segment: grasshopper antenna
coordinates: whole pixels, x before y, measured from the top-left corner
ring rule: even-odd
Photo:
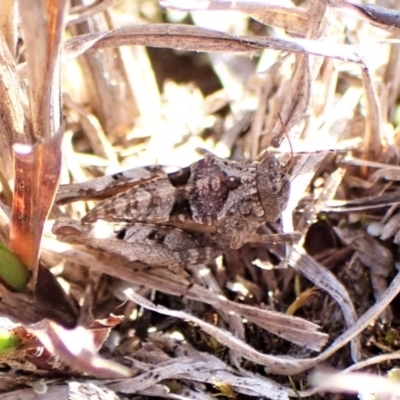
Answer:
[[[288,132],[286,128],[286,125],[283,120],[281,113],[278,112],[277,114],[283,130],[285,136],[288,141],[290,148],[291,157],[290,158],[286,166],[292,161],[294,157],[294,153],[292,143],[289,136]]]

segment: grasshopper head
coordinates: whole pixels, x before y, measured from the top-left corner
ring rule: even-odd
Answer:
[[[259,200],[264,211],[266,221],[273,221],[277,220],[287,205],[290,189],[290,183],[288,174],[284,170],[278,159],[273,155],[268,155],[257,165],[256,174],[256,183]]]

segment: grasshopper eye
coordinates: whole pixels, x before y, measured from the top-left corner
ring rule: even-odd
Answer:
[[[276,181],[274,177],[270,182],[268,182],[268,178],[267,176],[266,188],[268,192],[272,195],[277,195],[281,192],[283,185],[282,186],[282,181],[281,179],[277,180]]]
[[[283,188],[288,180],[285,173],[276,171],[277,172],[264,173],[257,176],[257,188],[259,193],[263,193],[264,195],[268,195],[272,197],[278,197],[282,192]]]

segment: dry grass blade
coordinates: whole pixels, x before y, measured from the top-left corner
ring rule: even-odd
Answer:
[[[317,41],[302,39],[285,39],[262,37],[248,37],[234,36],[219,32],[187,25],[152,24],[133,26],[116,29],[114,31],[83,35],[68,40],[65,44],[65,57],[74,58],[86,52],[112,47],[131,45],[144,45],[153,47],[172,48],[180,50],[210,52],[217,51],[240,52],[252,52],[264,49],[270,49],[303,54],[309,54],[335,58],[340,60],[362,64],[364,60],[360,57],[358,48],[351,45],[332,43],[328,46],[324,45]]]
[[[376,91],[374,88],[370,74],[368,69],[362,69],[362,76],[364,87],[366,93],[367,115],[366,137],[364,151],[364,157],[368,159],[375,160],[379,159],[382,147],[381,138],[381,120]]]
[[[228,10],[226,11],[236,10],[240,11],[265,24],[280,28],[295,35],[303,35],[307,27],[307,15],[306,10],[292,7],[290,2],[275,2],[247,1],[239,1],[232,2],[231,0],[223,1],[203,1],[201,0],[188,2],[184,0],[165,0],[160,2],[161,6],[179,10],[189,10],[193,11],[198,10]]]
[[[129,260],[129,254],[132,254],[132,245],[125,255],[122,251],[117,253],[111,249],[112,245],[105,238],[103,246],[96,246],[96,250],[91,250],[97,257],[97,261],[93,263],[90,258],[84,257],[84,265],[94,268],[98,271],[115,274],[115,276],[134,283],[146,282],[147,286],[175,295],[184,295],[189,298],[209,304],[219,309],[239,314],[260,326],[286,339],[315,350],[320,350],[326,343],[327,335],[317,331],[318,326],[303,320],[270,311],[231,302],[217,294],[213,294],[195,284],[190,288],[186,288],[189,283],[181,279],[175,282],[169,281],[167,277],[163,280],[154,275],[140,271],[144,269],[138,262],[136,271],[131,263],[136,260]],[[58,237],[68,236],[68,241],[79,243],[79,236],[74,240],[74,233],[71,226],[60,221],[53,228]],[[114,263],[117,258],[119,260],[118,267],[112,272],[104,261]],[[74,258],[83,260],[74,253],[66,251],[64,256],[71,254]]]
[[[12,55],[14,55],[17,47],[17,36],[15,27],[17,23],[17,16],[15,4],[15,0],[6,0],[1,3],[0,10],[0,29],[3,35],[5,41]]]
[[[307,255],[299,248],[295,248],[290,257],[289,262],[291,266],[304,275],[317,286],[325,290],[335,299],[342,310],[344,318],[346,320],[347,328],[353,326],[357,318],[354,306],[346,289],[335,277],[329,270],[320,265]],[[357,361],[361,359],[360,344],[357,339],[352,345],[352,355],[354,360]]]
[[[64,28],[64,20],[67,8],[67,1],[63,0],[57,3],[48,3],[40,1],[32,3],[28,1],[19,0],[19,9],[23,24],[23,36],[26,48],[28,88],[29,92],[30,116],[33,137],[37,140],[50,138],[59,130],[61,121],[60,92],[60,54],[62,46],[62,36]]]
[[[76,24],[86,20],[98,13],[106,11],[114,5],[122,0],[105,0],[86,6],[76,6],[70,9],[68,20],[68,24]]]
[[[234,336],[229,332],[220,330],[214,326],[186,313],[180,311],[170,310],[160,306],[156,306],[146,299],[136,294],[129,288],[125,293],[128,299],[137,303],[144,307],[160,313],[181,318],[185,318],[196,323],[198,325],[206,332],[218,340],[222,344],[238,352],[241,356],[258,364],[265,366],[267,371],[274,374],[292,375],[298,373],[305,368],[307,368],[307,360],[286,359],[283,357],[270,356],[256,351],[251,347]]]
[[[198,357],[176,359],[172,362],[168,362],[165,366],[157,368],[133,378],[128,379],[123,382],[112,383],[108,386],[117,392],[128,393],[143,393],[143,390],[151,387],[156,383],[171,377],[178,377],[211,384],[229,387],[235,392],[252,396],[263,396],[266,392],[271,399],[289,399],[284,389],[270,380],[250,376],[246,377],[238,377],[229,371],[224,371],[227,366],[219,360],[214,357],[209,357],[199,354],[192,354]],[[198,358],[198,361],[194,361],[193,358]]]
[[[89,98],[99,122],[99,127],[103,126],[105,132],[111,133],[111,137],[118,136],[120,131],[132,126],[141,109],[139,99],[135,97],[135,85],[139,77],[129,77],[128,67],[134,63],[133,56],[115,46],[93,54],[89,53],[85,54],[77,60],[82,71],[87,71],[84,83],[87,97]],[[76,37],[84,36],[89,33],[108,31],[113,30],[114,24],[111,14],[107,11],[104,13],[96,14],[88,20],[71,26],[71,31]],[[119,167],[114,159],[115,168]],[[99,131],[98,140],[102,136]],[[82,124],[86,119],[82,118]],[[96,137],[95,133],[91,137]],[[86,111],[82,109],[82,113]]]
[[[28,143],[34,146],[16,144],[14,148],[15,170],[15,180],[13,206],[10,235],[10,244],[11,248],[34,274],[32,284],[36,285],[40,244],[44,222],[48,214],[53,201],[58,184],[61,166],[61,143],[62,135],[59,131],[61,119],[60,112],[60,62],[61,40],[63,29],[63,20],[66,9],[66,2],[61,2],[56,6],[37,1],[32,8],[22,0],[19,5],[24,25],[24,37],[27,48],[29,92],[29,125],[33,130],[24,129],[25,138],[22,143]]]
[[[35,147],[15,145],[14,152],[16,174],[10,235],[10,246],[28,268],[35,272],[32,284],[36,285],[37,264],[40,248],[40,244],[44,223],[53,201],[58,184],[61,165],[61,154],[60,150],[62,135],[60,134],[45,142],[39,142]]]
[[[355,15],[356,17],[367,21],[374,25],[382,28],[394,33],[399,34],[400,32],[400,26],[397,11],[382,7],[372,4],[361,4],[357,2],[350,1],[344,0],[324,0],[326,3],[336,7],[341,8],[346,11],[350,11],[351,15]]]
[[[295,67],[295,72],[292,77],[292,81],[290,86],[289,101],[286,100],[282,105],[281,113],[281,117],[285,124],[285,128],[289,133],[290,140],[295,140],[300,134],[303,124],[305,123],[304,116],[311,100],[311,88],[312,82],[316,79],[323,61],[321,58],[311,57],[309,51],[308,54],[301,55],[296,58]],[[310,16],[307,31],[306,38],[311,40],[320,39],[327,33],[325,31],[328,24],[326,15],[327,11],[326,7],[318,1],[312,1],[307,12]],[[278,118],[271,132],[271,143],[263,142],[264,147],[271,145],[278,148],[283,139],[284,133],[282,130],[281,122]],[[290,131],[294,128],[292,133]]]
[[[2,178],[1,180],[4,184],[13,177],[12,148],[13,143],[19,142],[25,143],[29,142],[29,138],[24,135],[26,127],[28,129],[23,107],[20,101],[21,91],[20,87],[21,83],[17,74],[15,61],[12,52],[15,49],[10,49],[3,35],[0,35],[0,95],[2,100],[0,104],[0,112],[1,120],[0,129],[1,163],[2,167],[1,174]]]

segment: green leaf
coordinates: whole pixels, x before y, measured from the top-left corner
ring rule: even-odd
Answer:
[[[11,250],[2,243],[0,243],[0,278],[12,289],[18,292],[25,292],[27,288],[27,284],[30,278],[31,274],[27,267],[23,264],[17,256],[11,252]]]
[[[10,332],[6,330],[1,328],[0,331],[0,355],[3,355],[15,350],[20,346],[21,342],[19,338]]]

